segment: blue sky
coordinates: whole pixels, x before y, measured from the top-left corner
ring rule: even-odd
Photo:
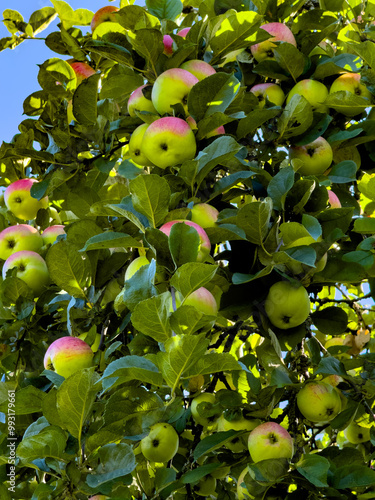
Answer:
[[[59,56],[46,47],[43,40],[26,40],[13,50],[7,49],[0,52],[0,63],[2,70],[2,74],[0,86],[1,95],[0,108],[0,145],[2,141],[9,142],[18,131],[18,124],[27,117],[23,115],[23,101],[30,94],[40,89],[37,79],[38,69],[37,65],[52,57],[58,57],[69,58],[64,56]],[[48,0],[2,0],[0,14],[3,20],[2,12],[6,9],[12,9],[18,11],[26,22],[34,11],[53,4]],[[85,8],[95,12],[100,8],[106,5],[112,5],[119,6],[120,0],[112,2],[105,0],[66,0],[73,9]],[[59,20],[57,18],[49,27],[37,36],[44,37],[51,32],[56,31]],[[0,38],[11,36],[1,21],[0,26]],[[135,4],[144,5],[144,1],[136,1]]]

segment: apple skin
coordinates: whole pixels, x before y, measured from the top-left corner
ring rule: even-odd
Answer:
[[[326,86],[322,83],[318,81],[310,79],[305,79],[298,82],[289,92],[286,100],[286,104],[288,104],[294,95],[303,95],[310,104],[313,110],[322,113],[328,113],[328,107],[322,104],[328,96],[328,90]]]
[[[188,71],[191,73],[200,81],[207,77],[216,73],[216,71],[210,64],[205,62],[201,60],[196,59],[194,60],[189,60],[180,65],[180,68]]]
[[[310,303],[309,296],[306,290],[303,286],[296,286],[287,281],[280,281],[273,284],[270,289],[265,302],[265,311],[270,321],[275,327],[286,330],[300,325],[306,320],[310,313]]]
[[[194,134],[190,127],[186,121],[176,117],[163,117],[155,121],[149,125],[143,136],[142,147],[143,152],[148,159],[155,165],[163,169],[180,164],[187,160],[194,159],[196,152],[196,142]]]
[[[370,91],[366,87],[366,86],[360,83],[361,75],[357,73],[344,73],[337,78],[332,84],[330,90],[330,94],[340,91],[346,91],[350,92],[355,95],[367,98],[371,103],[372,99],[372,95]],[[338,111],[346,116],[350,117],[358,115],[362,111],[358,111],[358,108],[353,108],[349,106],[343,106]]]
[[[75,61],[77,60],[71,59],[69,60],[67,60],[67,61],[73,69],[76,75],[77,79],[77,85],[79,85],[82,81],[83,80],[95,74],[96,74],[96,72],[90,65],[85,62]]]
[[[254,419],[250,420],[243,417],[238,419],[229,421],[225,417],[223,413],[217,420],[217,431],[241,430],[245,430],[250,431],[241,436],[236,437],[226,443],[225,446],[236,454],[246,449],[248,440],[249,432],[255,429],[261,423],[259,419]]]
[[[205,260],[209,253],[211,248],[211,244],[207,234],[202,227],[195,223],[191,221],[187,220],[175,220],[166,223],[161,226],[160,229],[163,233],[169,236],[173,225],[177,223],[183,223],[188,225],[196,229],[199,235],[200,241],[200,246],[198,251],[197,260],[199,263]]]
[[[201,287],[196,290],[187,296],[183,302],[183,305],[187,305],[195,307],[196,309],[204,314],[216,316],[218,312],[218,306],[216,301],[214,297],[210,291],[203,287]]]
[[[174,51],[173,48],[173,38],[169,35],[168,34],[163,36],[164,51],[164,55],[165,54],[168,56],[172,55]]]
[[[16,252],[24,250],[30,250],[35,252],[39,252],[43,245],[43,240],[36,228],[26,224],[19,224],[4,229],[0,234],[0,259],[6,260],[9,257]]]
[[[125,273],[125,274],[124,280],[127,281],[128,280],[142,267],[150,264],[149,260],[144,256],[140,256],[133,260],[129,265]]]
[[[148,435],[142,439],[140,444],[142,453],[147,460],[154,462],[166,462],[172,459],[177,453],[179,445],[179,437],[175,429],[169,423],[156,423],[151,427]]]
[[[263,460],[281,458],[292,459],[294,452],[294,447],[293,440],[288,431],[278,424],[274,422],[267,422],[258,426],[253,430],[250,433],[248,440],[248,445],[250,456],[255,463]]]
[[[297,171],[303,175],[319,175],[324,173],[331,165],[333,158],[333,153],[330,145],[323,137],[319,137],[310,143],[302,146],[294,146],[289,149],[289,153],[290,159],[298,159],[302,161],[302,165]]]
[[[17,271],[16,276],[27,284],[34,292],[38,296],[50,282],[47,265],[43,258],[37,252],[26,250],[22,250],[11,255],[5,262],[3,266],[2,273],[3,279],[5,279],[7,271],[17,266]]]
[[[54,370],[57,374],[67,378],[74,373],[81,369],[91,367],[94,353],[89,345],[84,341],[76,337],[69,336],[65,336],[54,341],[48,348],[44,357],[44,368],[50,370]]]
[[[143,138],[145,133],[149,126],[146,122],[137,127],[133,132],[130,139],[129,144],[129,154],[132,160],[137,164],[143,166],[153,166],[153,164],[146,156],[143,151]]]
[[[99,494],[94,496],[93,496],[88,499],[91,500],[105,500],[111,498],[105,495]]]
[[[370,428],[365,427],[361,426],[355,422],[351,422],[348,427],[344,430],[344,434],[346,438],[350,443],[354,444],[358,444],[366,442],[370,440]]]
[[[101,23],[110,21],[111,22],[112,22],[116,20],[116,16],[114,16],[114,13],[119,11],[118,7],[112,6],[107,6],[100,8],[94,15],[91,22],[91,31],[94,32],[95,30]]]
[[[191,73],[185,69],[177,68],[172,68],[165,71],[157,77],[153,85],[151,97],[153,105],[160,115],[169,114],[174,113],[171,105],[181,103],[187,114],[187,99],[191,88],[200,81]]]
[[[264,108],[266,101],[281,107],[285,99],[285,95],[283,91],[280,86],[274,83],[264,83],[262,84],[258,84],[253,86],[250,90],[258,99],[259,103],[259,107],[260,109]]]
[[[191,413],[192,417],[196,424],[199,424],[203,426],[206,426],[213,421],[213,417],[207,418],[205,417],[198,412],[197,407],[200,403],[206,402],[208,403],[215,404],[215,395],[211,393],[204,392],[199,395],[192,400],[191,405]]]
[[[26,179],[21,179],[14,182],[7,187],[4,193],[4,199],[6,207],[18,218],[22,220],[31,220],[35,218],[39,209],[44,208],[44,209],[48,208],[48,197],[45,197],[40,200],[31,197],[30,191],[33,184],[39,181],[35,180],[36,179],[25,178]]]
[[[338,197],[332,190],[328,190],[328,203],[329,203],[331,208],[341,208],[341,203]]]
[[[215,492],[217,484],[217,480],[212,475],[208,474],[208,475],[204,476],[193,488],[194,493],[197,495],[206,497],[215,494]]]
[[[186,27],[182,29],[177,32],[177,35],[182,37],[185,38],[190,30],[192,28],[190,27]]]
[[[326,422],[334,419],[341,410],[341,400],[339,390],[329,384],[324,382],[310,382],[304,385],[297,395],[297,406],[304,417],[311,422]]]
[[[127,104],[127,108],[128,112],[131,117],[137,117],[137,112],[146,111],[153,114],[158,114],[151,100],[145,97],[142,91],[145,88],[150,86],[146,84],[139,87],[132,92],[130,96]],[[138,116],[143,119],[141,114]]]
[[[215,227],[219,212],[216,208],[206,203],[200,203],[193,206],[191,210],[191,221],[199,225],[203,228]]]
[[[251,46],[250,49],[253,56],[257,62],[260,62],[267,59],[267,60],[274,59],[273,50],[276,46],[275,42],[277,41],[289,43],[297,47],[296,41],[293,34],[289,28],[282,23],[277,22],[273,22],[261,26],[261,28],[270,34],[274,36],[272,38]]]
[[[56,224],[48,227],[43,231],[42,236],[43,241],[44,245],[53,244],[56,240],[59,235],[61,235],[66,234],[64,225],[60,225]]]

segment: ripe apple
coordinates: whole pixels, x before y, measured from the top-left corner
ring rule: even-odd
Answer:
[[[82,81],[83,80],[96,73],[96,72],[88,63],[84,62],[77,61],[73,59],[72,59],[67,60],[67,61],[73,69],[76,75],[77,81],[77,85],[79,85]]]
[[[264,83],[262,84],[258,84],[253,86],[250,90],[258,99],[260,108],[263,109],[267,101],[273,104],[281,107],[285,99],[285,95],[283,91],[280,86],[274,83]]]
[[[223,414],[217,419],[217,431],[241,430],[245,430],[250,431],[240,436],[235,437],[226,443],[225,446],[236,454],[246,449],[248,440],[249,432],[256,428],[261,422],[257,419],[253,419],[249,420],[241,416],[237,419],[228,421]]]
[[[109,498],[111,498],[105,495],[99,494],[94,496],[93,496],[88,499],[91,500],[105,500]]]
[[[331,208],[341,208],[341,203],[337,195],[330,189],[328,191],[328,203],[329,203]]]
[[[145,133],[149,126],[146,122],[137,127],[133,132],[130,139],[129,144],[129,154],[131,158],[136,164],[144,166],[153,166],[153,164],[146,156],[143,151],[143,138]]]
[[[217,316],[218,310],[218,306],[216,301],[214,297],[210,291],[203,287],[201,287],[196,290],[187,296],[183,302],[183,305],[187,305],[195,307],[196,309],[204,314]]]
[[[198,250],[197,261],[201,262],[205,260],[209,253],[211,248],[211,244],[207,234],[202,227],[195,223],[191,221],[187,220],[176,220],[165,223],[161,226],[160,230],[169,237],[173,225],[177,223],[183,223],[192,227],[195,228],[199,235],[200,241],[200,245]]]
[[[156,79],[153,85],[151,97],[153,105],[159,114],[162,115],[168,113],[172,114],[173,112],[171,105],[181,103],[187,114],[187,98],[192,87],[200,80],[188,71],[180,68],[171,68],[160,74]]]
[[[142,147],[142,152],[157,166],[163,169],[180,164],[187,160],[193,159],[196,153],[196,142],[194,134],[186,121],[176,117],[163,117],[155,121],[149,125],[143,136]]]
[[[357,73],[348,73],[341,74],[332,84],[330,90],[330,94],[340,91],[347,91],[355,95],[369,99],[369,105],[372,100],[372,95],[365,85],[360,83],[361,75]],[[343,106],[338,109],[338,111],[346,116],[351,117],[359,114],[362,110],[357,107]]]
[[[127,104],[127,108],[128,112],[131,117],[136,117],[138,112],[146,111],[153,114],[158,114],[151,100],[146,98],[142,90],[152,86],[146,84],[139,87],[131,93]],[[142,119],[142,113],[138,116]]]
[[[56,224],[48,227],[43,231],[42,236],[43,241],[44,245],[53,244],[56,240],[59,235],[61,235],[66,234],[64,225],[60,225]]]
[[[40,295],[49,282],[49,275],[46,263],[42,257],[36,252],[27,250],[23,250],[12,254],[5,262],[3,266],[2,275],[4,280],[6,277],[7,271],[15,267],[17,268],[16,276],[27,284],[34,292],[36,296]]]
[[[163,423],[157,423],[151,426],[149,434],[144,438],[142,439],[140,444],[142,453],[147,460],[155,462],[166,462],[172,459],[177,453],[179,445],[179,437],[175,429],[170,424],[162,422]]]
[[[310,382],[304,385],[297,395],[297,406],[304,417],[312,422],[325,422],[334,419],[341,410],[341,400],[339,390],[328,383],[322,382]]]
[[[253,461],[257,462],[268,459],[284,458],[291,459],[294,453],[294,449],[293,440],[288,431],[278,424],[274,422],[267,422],[257,426],[254,430],[251,430],[248,440],[248,447],[250,455]]]
[[[91,31],[94,32],[95,30],[101,23],[106,22],[115,22],[117,17],[113,14],[118,11],[120,10],[116,7],[114,6],[106,6],[101,8],[94,14],[94,15],[91,22]]]
[[[190,30],[192,28],[190,27],[186,27],[184,28],[183,28],[177,32],[177,35],[182,37],[185,38]]]
[[[191,210],[191,219],[193,223],[199,224],[202,228],[215,227],[219,212],[216,208],[206,203],[200,203],[193,206]]]
[[[4,199],[6,207],[18,218],[22,220],[31,220],[35,218],[39,209],[48,207],[48,197],[45,197],[40,200],[32,197],[30,193],[31,188],[34,183],[38,182],[36,179],[27,178],[21,179],[14,182],[7,187],[4,193]]]
[[[43,245],[43,240],[36,228],[26,224],[20,224],[5,228],[0,234],[0,259],[6,260],[10,255],[23,250],[30,250],[38,253]]]
[[[273,49],[278,46],[273,42],[279,41],[280,42],[286,42],[296,46],[296,41],[293,34],[289,28],[282,23],[277,22],[273,22],[261,26],[260,28],[272,35],[274,35],[272,38],[251,46],[250,49],[253,56],[256,59],[257,63],[267,59],[274,59]]]
[[[298,171],[303,175],[319,175],[324,173],[328,169],[332,162],[333,158],[333,153],[330,145],[323,137],[319,137],[310,143],[302,146],[294,146],[289,149],[290,160],[297,159],[301,160],[302,164]]]
[[[174,51],[173,48],[173,38],[169,35],[167,34],[163,36],[164,51],[164,55],[165,54],[168,56],[172,55]]]
[[[129,265],[125,273],[124,280],[126,281],[128,280],[142,267],[150,264],[149,260],[144,256],[140,256],[133,260]]]
[[[48,348],[44,357],[44,367],[49,370],[53,370],[58,374],[66,378],[81,369],[91,367],[94,353],[89,345],[84,341],[76,337],[66,336],[53,341]]]
[[[310,104],[313,110],[322,113],[328,113],[328,107],[323,104],[328,95],[328,90],[326,86],[322,83],[318,81],[310,79],[305,79],[298,82],[290,91],[287,97],[286,104],[288,104],[294,95],[303,95]]]
[[[310,302],[308,293],[304,287],[293,284],[288,281],[280,281],[273,284],[270,289],[265,302],[265,311],[271,323],[278,328],[283,329],[287,329],[295,327],[301,324],[306,320],[310,313]]]
[[[211,393],[204,392],[199,395],[192,400],[191,405],[191,414],[195,423],[205,426],[214,421],[215,417],[205,417],[201,414],[197,408],[199,404],[204,403],[209,403],[213,405],[215,404],[215,395]]]
[[[355,422],[351,422],[348,427],[344,430],[344,434],[346,438],[350,443],[355,444],[366,442],[370,440],[370,428],[365,427],[361,426]]]
[[[190,60],[184,62],[181,66],[179,67],[190,72],[200,81],[209,76],[216,73],[216,71],[210,64],[198,59]]]
[[[201,496],[208,497],[206,496],[214,495],[216,490],[217,480],[211,475],[209,474],[205,476],[192,488],[195,494]]]

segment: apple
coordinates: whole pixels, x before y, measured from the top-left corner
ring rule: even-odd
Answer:
[[[42,237],[44,245],[53,244],[56,240],[59,235],[63,235],[66,234],[64,225],[61,225],[58,224],[47,227],[44,231],[43,230]]]
[[[278,46],[273,42],[286,42],[296,46],[296,41],[293,34],[289,28],[282,23],[277,22],[273,22],[261,26],[260,28],[264,30],[268,33],[274,36],[264,41],[257,44],[251,46],[250,49],[253,56],[258,63],[264,60],[274,59],[273,49]]]
[[[257,498],[262,498],[264,493],[267,488],[264,484],[259,483],[252,478],[249,471],[247,466],[241,473],[238,478],[237,485],[237,500],[245,500]],[[247,488],[250,486],[251,487],[251,491]]]
[[[4,193],[4,199],[6,207],[18,218],[22,220],[31,220],[35,218],[39,209],[44,208],[44,209],[48,208],[48,197],[45,197],[39,200],[31,196],[30,191],[33,184],[38,182],[36,179],[26,178],[25,179],[21,179],[14,182],[7,187]]]
[[[128,280],[142,267],[150,264],[149,260],[144,256],[140,256],[133,260],[129,265],[126,270],[124,280],[126,281]]]
[[[206,203],[200,203],[193,206],[191,210],[191,219],[193,223],[199,224],[202,228],[215,227],[219,212],[216,208]]]
[[[297,394],[297,406],[304,417],[312,422],[326,422],[334,419],[341,410],[341,400],[339,390],[328,383],[322,382],[307,382]]]
[[[91,500],[105,500],[111,498],[105,495],[99,494],[94,496],[93,496],[88,499]]]
[[[163,115],[167,113],[173,114],[172,104],[182,103],[186,113],[187,113],[187,98],[192,87],[200,80],[188,71],[180,68],[171,68],[160,74],[156,79],[153,85],[151,97],[153,105],[159,114]]]
[[[216,301],[214,297],[210,291],[203,287],[200,287],[185,298],[183,302],[183,305],[193,306],[199,311],[203,313],[203,314],[216,316],[218,312],[218,306]]]
[[[49,275],[47,266],[45,261],[37,252],[26,250],[21,250],[8,257],[3,266],[2,275],[4,280],[6,277],[7,271],[15,267],[17,268],[16,276],[23,281],[34,291],[35,295],[40,295],[49,282]]]
[[[203,426],[207,426],[210,422],[211,424],[216,417],[205,417],[201,414],[202,412],[202,408],[197,409],[199,404],[204,403],[208,403],[214,406],[215,402],[215,395],[211,393],[204,392],[199,395],[192,400],[191,405],[191,414],[195,423]]]
[[[137,164],[143,166],[153,166],[153,164],[146,156],[143,151],[143,138],[145,133],[149,126],[146,122],[137,127],[133,132],[130,139],[129,144],[129,154],[132,160]]]
[[[276,327],[282,329],[289,329],[300,325],[306,320],[310,313],[310,303],[309,296],[305,288],[302,286],[294,284],[288,281],[280,281],[273,284],[270,289],[265,302],[265,311],[271,323]]]
[[[274,422],[266,422],[258,426],[250,432],[248,440],[248,447],[250,455],[253,461],[257,462],[268,459],[284,458],[291,459],[294,453],[294,449],[293,440],[288,431],[278,424]]]
[[[95,30],[101,23],[106,22],[114,22],[116,21],[116,17],[114,13],[119,11],[118,7],[112,6],[105,6],[96,11],[96,12],[93,17],[91,23],[91,31],[94,32]]]
[[[369,99],[369,105],[372,100],[372,95],[370,91],[366,87],[366,86],[360,83],[361,75],[357,73],[348,73],[341,74],[332,84],[330,90],[330,94],[340,91],[347,91],[355,95]],[[346,116],[351,117],[359,114],[365,110],[357,107],[346,106],[342,106],[337,109],[338,111]]]
[[[190,27],[186,27],[184,28],[183,28],[177,32],[177,35],[182,37],[185,38],[190,30],[192,28]]]
[[[36,228],[26,224],[20,224],[5,228],[4,230],[0,232],[0,259],[6,260],[9,257],[16,252],[24,250],[29,250],[37,252],[43,247],[43,240]]]
[[[67,378],[74,373],[83,368],[88,368],[92,366],[93,358],[94,353],[89,345],[84,341],[76,337],[66,336],[53,341],[48,348],[44,357],[44,368],[50,370],[54,370],[57,374]]]
[[[212,130],[204,136],[204,138],[208,138],[223,134],[225,134],[225,130],[224,126],[220,126]],[[189,125],[192,130],[198,130],[197,124],[195,120],[192,116],[188,116],[187,118],[186,116],[186,121]]]
[[[345,346],[345,342],[343,338],[339,337],[334,337],[325,341],[324,347],[327,349],[330,347],[335,346]],[[340,359],[350,359],[350,354],[347,352],[342,352],[340,349],[339,352],[334,355]]]
[[[251,431],[257,427],[261,422],[257,419],[248,420],[242,416],[236,419],[228,421],[223,413],[217,420],[217,431],[242,430]],[[235,453],[238,453],[246,449],[247,449],[247,444],[249,433],[249,431],[240,436],[235,437],[229,441],[225,445],[226,447]]]
[[[53,207],[49,207],[49,224],[52,225],[57,225],[61,224],[61,219],[59,214],[57,210]]]
[[[322,137],[319,137],[310,143],[302,146],[294,146],[289,149],[289,155],[291,160],[296,159],[301,160],[302,164],[297,171],[303,175],[319,175],[324,173],[331,165],[333,158],[333,152],[329,143]]]
[[[176,455],[179,445],[179,437],[175,429],[170,424],[162,422],[163,423],[157,423],[151,426],[149,434],[144,438],[142,439],[140,444],[142,453],[147,460],[155,462],[166,462],[172,459]]]
[[[160,229],[163,233],[169,236],[173,225],[177,223],[183,223],[192,227],[198,232],[200,240],[200,245],[198,250],[197,261],[202,263],[206,259],[211,249],[211,244],[207,234],[202,227],[195,223],[191,221],[187,220],[175,220],[166,223],[161,226]]]
[[[285,99],[285,95],[283,91],[280,86],[274,83],[264,83],[262,84],[258,84],[253,86],[250,90],[254,95],[258,98],[259,106],[262,109],[268,102],[281,107]]]
[[[209,474],[205,476],[192,488],[195,494],[197,495],[206,497],[215,494],[215,492],[217,484],[217,480],[211,475]]]
[[[354,444],[358,444],[366,442],[370,440],[370,428],[365,427],[361,426],[355,422],[351,422],[348,427],[344,430],[344,434],[346,438],[350,443]]]
[[[78,85],[85,79],[92,75],[96,74],[96,72],[90,65],[85,62],[82,62],[71,59],[67,60],[67,61],[73,69],[76,75],[77,79],[77,85]]]
[[[158,114],[151,100],[144,95],[143,90],[151,86],[146,84],[139,87],[132,92],[128,100],[127,107],[128,112],[131,117],[137,117],[137,112],[141,112],[143,111],[148,112],[154,114]],[[142,119],[142,113],[138,116]]]
[[[209,76],[216,73],[216,70],[208,63],[204,61],[196,59],[192,59],[194,60],[189,60],[184,62],[180,67],[181,68],[188,71],[196,77],[200,81]]]
[[[155,121],[149,125],[143,136],[142,147],[143,154],[158,167],[163,169],[177,165],[194,158],[196,153],[196,142],[194,134],[186,121],[176,117],[163,117]]]
[[[169,35],[168,34],[163,36],[164,51],[164,55],[165,54],[168,56],[172,55],[174,51],[173,48],[173,38]]]
[[[294,95],[303,95],[310,104],[313,110],[322,113],[328,113],[328,107],[323,104],[328,95],[328,90],[326,86],[322,83],[318,81],[310,79],[304,79],[295,84],[288,94],[286,101],[287,105],[291,100]]]
[[[330,189],[328,191],[328,202],[331,208],[341,208],[341,203],[337,195]]]

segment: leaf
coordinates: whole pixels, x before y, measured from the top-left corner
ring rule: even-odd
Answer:
[[[336,358],[332,356],[322,358],[319,364],[317,369],[316,374],[332,375],[347,376],[346,371],[344,366],[341,361]]]
[[[272,202],[270,198],[266,198],[264,202],[254,202],[244,205],[239,211],[237,217],[237,223],[245,232],[248,240],[252,243],[259,245],[263,242],[268,232],[270,219],[272,211]]]
[[[48,457],[59,459],[60,461],[63,456],[67,441],[67,437],[65,433],[61,428],[54,426],[49,426],[44,428],[36,435],[24,438],[18,446],[17,449],[17,455],[23,463],[29,463],[37,459],[44,459]]]
[[[327,474],[330,467],[330,462],[326,458],[322,457],[317,454],[305,454],[302,458],[297,464],[297,471],[307,479],[312,484],[317,487],[327,487]]]
[[[183,5],[181,0],[146,0],[146,5],[149,12],[161,20],[165,19],[174,20],[182,13]]]
[[[57,394],[57,408],[62,427],[68,430],[71,435],[79,439],[82,433],[82,429],[86,422],[91,412],[96,396],[98,389],[95,385],[100,378],[98,374],[94,372],[94,368],[85,368],[74,373],[64,381],[58,389]]]
[[[6,413],[9,407],[9,412],[14,409],[14,415],[26,415],[37,412],[41,411],[43,399],[46,397],[46,393],[40,390],[35,387],[30,385],[31,386],[24,387],[19,390],[15,392],[15,402],[13,408],[7,399],[0,404],[0,411]]]
[[[233,355],[226,353],[210,352],[198,360],[196,364],[184,373],[184,378],[190,378],[194,376],[201,375],[207,375],[211,373],[225,372],[235,370],[240,370],[240,365]]]
[[[101,40],[96,40],[90,39],[84,43],[84,49],[100,55],[105,58],[126,66],[133,66],[133,61],[130,52],[126,48],[122,46],[117,44],[111,43]]]
[[[85,244],[83,248],[78,251],[82,252],[108,248],[123,248],[134,247],[132,248],[142,247],[142,243],[130,236],[125,233],[115,232],[111,231],[107,231],[107,232],[96,235],[88,239]]]
[[[375,471],[365,466],[359,465],[350,465],[346,466],[340,467],[334,471],[332,482],[332,486],[337,489],[354,489],[373,485],[375,481]]]
[[[353,231],[358,233],[365,234],[371,234],[371,235],[375,233],[375,219],[373,218],[366,217],[362,217],[357,219],[354,221],[354,226]]]
[[[171,330],[168,317],[169,317],[171,304],[171,295],[169,291],[162,294],[145,300],[136,305],[132,313],[131,320],[133,325],[137,330],[159,342],[165,342],[171,335]]]
[[[346,312],[340,307],[331,306],[319,310],[315,312],[311,315],[312,320],[315,325],[322,333],[326,334],[335,335],[339,335],[345,332],[348,326],[348,316]]]
[[[237,435],[241,434],[241,432],[233,430],[222,432],[216,432],[202,439],[197,445],[194,450],[194,460],[198,460],[202,456],[214,450],[219,447],[223,446],[226,442],[230,440]]]
[[[158,291],[154,285],[156,270],[156,263],[155,259],[152,259],[150,264],[141,267],[130,279],[126,280],[126,284],[124,290],[123,301],[130,310],[133,310],[137,304],[145,300],[158,295]]]
[[[355,162],[350,160],[346,160],[348,161],[343,161],[333,166],[328,174],[328,178],[334,183],[343,183],[352,182],[356,180],[356,173],[358,168]]]
[[[83,80],[78,86],[73,96],[73,113],[76,120],[86,126],[91,126],[96,123],[97,115],[97,104],[98,86],[100,78],[100,75],[95,74]]]
[[[107,389],[128,381],[139,380],[146,384],[148,383],[154,385],[160,386],[162,383],[162,377],[156,365],[144,357],[132,355],[128,355],[114,361],[107,366],[102,377],[103,387]]]
[[[161,33],[158,29],[152,29],[148,28],[146,29],[139,29],[133,34],[128,33],[129,37],[134,48],[141,55],[148,60],[153,62],[156,61],[163,52],[164,48],[163,41],[163,37]]]
[[[168,212],[171,193],[168,183],[164,178],[154,174],[139,176],[129,182],[129,188],[132,196],[132,200],[134,208],[141,213],[146,216],[152,227],[156,228],[163,222]]]
[[[95,472],[91,471],[91,473],[87,475],[86,480],[87,484],[92,488],[97,488],[101,485],[108,482],[128,475],[135,469],[136,465],[135,457],[132,448],[129,444],[121,443],[110,443],[99,448],[98,455],[100,460],[99,465],[95,468]]]
[[[241,139],[245,137],[254,133],[256,129],[265,123],[280,115],[282,111],[280,107],[274,107],[268,108],[256,109],[247,114],[247,116],[239,121],[236,134],[238,139]]]
[[[219,465],[216,463],[207,463],[209,464],[205,464],[187,472],[181,477],[183,484],[187,484],[194,483],[198,481],[209,474],[216,469]]]
[[[339,228],[344,233],[349,229],[352,219],[354,208],[352,207],[347,208],[331,208],[324,211],[319,214],[317,218],[321,225],[323,230],[323,238],[327,239],[331,232]]]
[[[184,223],[177,223],[172,226],[168,239],[169,249],[176,267],[179,267],[189,262],[196,262],[201,243],[199,234],[195,228]]]
[[[306,65],[307,59],[295,46],[289,43],[280,43],[273,51],[275,59],[282,68],[289,73],[295,82],[298,78],[304,71]]]
[[[364,194],[365,196],[371,200],[375,201],[375,175],[373,174],[371,175],[366,172],[364,172],[360,180],[357,185],[360,192]]]
[[[212,280],[216,273],[218,268],[209,264],[193,262],[195,263],[190,262],[179,267],[173,276],[170,282],[170,285],[176,288],[185,298],[191,293],[199,288],[208,284]]]
[[[346,109],[350,109],[351,116],[357,114],[361,113],[371,104],[369,99],[357,95],[351,92],[347,91],[337,91],[339,92],[334,92],[328,95],[323,104],[334,109],[339,112],[346,113]]]
[[[294,136],[300,135],[308,129],[312,123],[313,117],[311,106],[307,100],[302,96],[297,94],[296,93],[285,107],[283,112],[278,120],[278,125],[279,135],[285,139]]]
[[[284,209],[285,199],[287,194],[292,187],[294,183],[294,170],[292,166],[290,166],[281,169],[271,180],[267,188],[267,193],[272,199],[274,208],[277,210]]]

